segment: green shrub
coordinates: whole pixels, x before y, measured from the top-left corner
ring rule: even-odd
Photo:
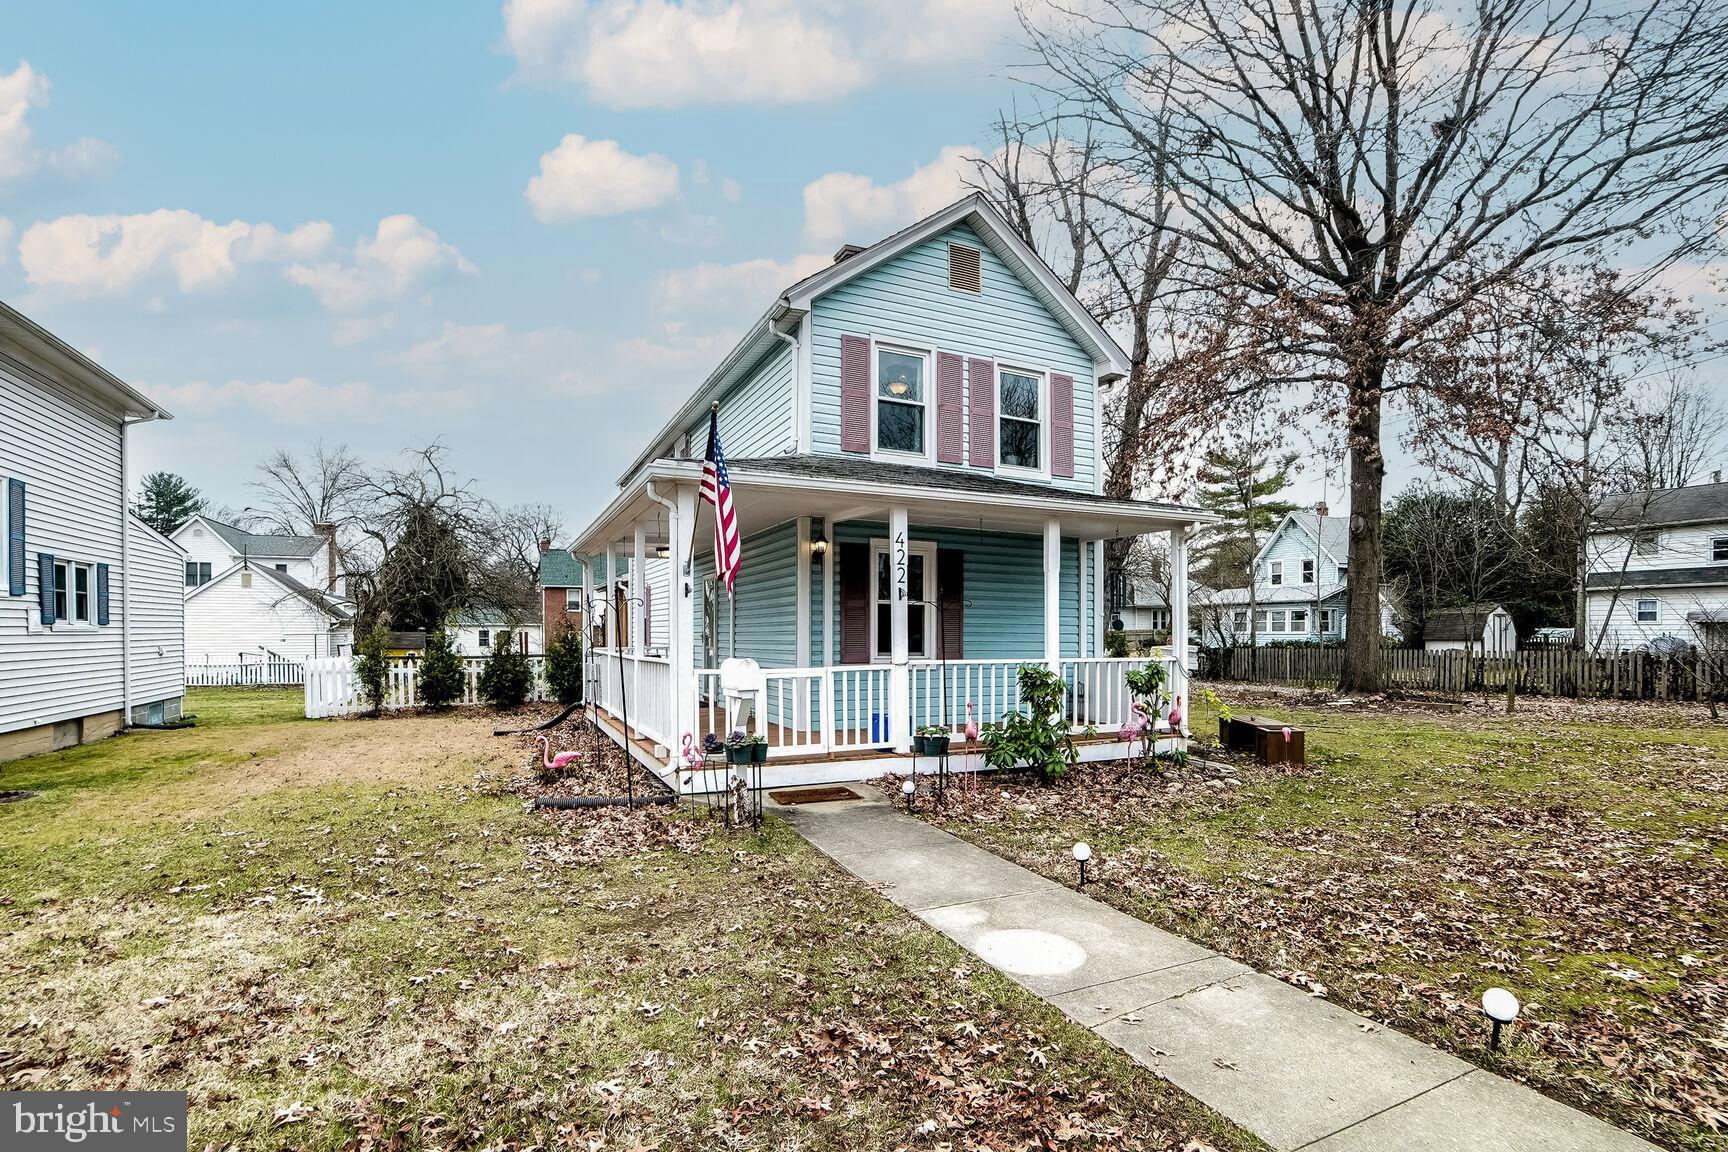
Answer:
[[[418,692],[421,703],[430,708],[441,709],[462,698],[464,687],[464,663],[442,627],[427,633],[425,651],[417,673]]]
[[[1026,710],[1006,713],[999,727],[993,726],[984,733],[985,763],[992,768],[1002,770],[1024,765],[1038,771],[1047,783],[1078,762],[1078,753],[1068,726],[1065,709],[1067,685],[1061,676],[1044,665],[1027,663],[1020,666],[1018,676],[1020,699]]]
[[[527,657],[517,648],[514,631],[506,630],[497,633],[491,654],[478,678],[477,689],[482,699],[499,709],[512,709],[518,707],[527,699],[533,688],[533,673]]]
[[[376,625],[359,637],[355,646],[355,668],[361,698],[374,716],[381,710],[387,688],[388,674],[387,633],[381,625]]]
[[[1128,645],[1126,633],[1119,629],[1109,629],[1105,635],[1105,647],[1107,656],[1113,658],[1124,658],[1128,656]]]
[[[584,689],[585,673],[581,635],[578,628],[566,626],[555,631],[546,649],[544,666],[547,685],[560,704],[569,705],[581,701]]]

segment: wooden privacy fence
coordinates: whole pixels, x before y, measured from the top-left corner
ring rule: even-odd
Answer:
[[[305,714],[309,719],[364,712],[368,707],[360,697],[360,688],[352,657],[334,657],[309,660],[305,664]],[[388,661],[383,709],[419,707],[417,676],[419,657],[395,657]],[[477,684],[479,675],[487,662],[488,657],[468,657],[464,659],[463,693],[455,703],[465,705],[481,703]],[[527,656],[534,678],[529,700],[541,701],[549,698],[543,678],[543,656]]]
[[[301,662],[282,659],[264,659],[264,660],[227,663],[189,663],[185,670],[185,683],[191,687],[263,686],[295,686],[304,683],[305,668]]]
[[[1505,690],[1509,676],[1520,693],[1560,696],[1663,700],[1695,700],[1708,693],[1719,674],[1708,655],[1697,651],[1669,657],[1639,652],[1593,655],[1583,651],[1560,648],[1535,648],[1508,655],[1483,657],[1458,651],[1431,652],[1418,649],[1381,649],[1383,683],[1388,687],[1456,694]],[[1342,666],[1343,650],[1335,647],[1243,648],[1209,652],[1202,659],[1202,673],[1216,679],[1249,683],[1325,688],[1337,685]]]

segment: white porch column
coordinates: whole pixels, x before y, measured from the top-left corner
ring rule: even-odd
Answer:
[[[1094,655],[1106,656],[1105,638],[1109,623],[1109,611],[1105,591],[1106,542],[1102,540],[1092,541],[1093,563],[1093,600],[1094,608],[1093,633]]]
[[[585,554],[581,559],[582,567],[582,646],[585,657],[593,645],[593,556]]]
[[[632,560],[630,572],[629,594],[629,636],[632,655],[642,655],[645,649],[643,630],[645,619],[644,605],[645,583],[645,526],[639,523],[634,527]]]
[[[697,516],[695,485],[679,484],[675,494],[676,509],[669,516],[670,548],[669,554],[668,659],[672,669],[674,764],[681,753],[682,736],[687,733],[699,747],[695,665],[694,604],[694,578],[689,535]]]
[[[912,746],[910,693],[908,609],[909,605],[909,538],[908,511],[903,505],[890,508],[889,531],[889,548],[891,583],[891,659],[888,684],[890,729],[895,751],[901,753],[910,752]],[[926,573],[926,582],[934,580],[934,573]]]
[[[616,548],[613,542],[608,541],[605,547],[604,559],[605,579],[601,592],[605,606],[603,618],[604,622],[602,634],[603,646],[612,647],[617,646],[619,634],[613,592],[617,582],[617,565]]]
[[[1043,540],[1044,658],[1052,671],[1059,671],[1060,650],[1061,552],[1060,521],[1054,517],[1045,520]]]
[[[835,571],[838,555],[838,544],[835,538],[835,523],[832,517],[824,517],[824,537],[827,541],[827,550],[822,559],[823,571],[822,601],[821,608],[822,638],[821,650],[823,667],[829,667],[834,664],[833,606],[835,597]]]
[[[1168,531],[1169,551],[1171,628],[1171,651],[1175,669],[1170,689],[1171,695],[1187,695],[1187,682],[1189,666],[1188,643],[1188,567],[1186,538],[1187,526],[1176,526]],[[1184,717],[1187,710],[1185,700]]]
[[[1077,545],[1077,583],[1078,587],[1077,614],[1077,656],[1081,658],[1102,654],[1088,651],[1090,630],[1088,627],[1089,593],[1088,567],[1091,556],[1090,541],[1078,540]]]
[[[796,517],[795,598],[795,665],[800,668],[808,668],[811,662],[810,628],[811,620],[810,587],[812,558],[810,548],[811,516]],[[794,713],[793,730],[800,733],[807,732],[809,726],[810,704],[808,681],[802,677],[794,681]]]

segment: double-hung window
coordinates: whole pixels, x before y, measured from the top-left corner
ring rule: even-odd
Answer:
[[[1712,562],[1723,562],[1728,561],[1728,536],[1718,536],[1711,539],[1711,556]]]
[[[1660,623],[1660,604],[1658,600],[1653,598],[1636,600],[1636,618],[1639,623]]]
[[[1267,623],[1268,619],[1267,610],[1261,609],[1255,611],[1255,631],[1262,634],[1268,630]]]
[[[1233,612],[1232,619],[1232,628],[1236,631],[1246,631],[1248,623],[1248,613],[1246,609],[1238,609]]]
[[[55,561],[53,577],[54,581],[53,594],[55,619],[74,623],[89,624],[93,618],[93,602],[94,583],[93,570],[90,566],[68,561]]]
[[[1306,610],[1300,609],[1290,611],[1289,624],[1289,631],[1293,633],[1307,634],[1308,628],[1308,619]]]
[[[1319,610],[1319,631],[1323,634],[1331,634],[1335,629],[1335,609],[1324,608]]]
[[[1311,558],[1304,558],[1301,562],[1301,582],[1305,585],[1310,585],[1315,582],[1316,568],[1316,561]]]
[[[210,582],[212,575],[211,563],[205,562],[186,561],[185,566],[185,587],[196,587]]]
[[[478,646],[484,652],[490,648],[490,631],[487,629],[478,629]]]
[[[1272,610],[1270,617],[1270,626],[1269,631],[1273,633],[1282,633],[1286,631],[1286,612],[1283,610]]]
[[[876,447],[877,451],[922,456],[927,455],[927,397],[928,357],[926,353],[879,345],[876,349],[876,396],[875,405]]]
[[[565,590],[565,607],[566,611],[575,611],[581,609],[581,589],[577,588],[570,588]]]
[[[1279,560],[1269,562],[1268,568],[1269,574],[1269,583],[1274,586],[1281,586],[1283,583],[1283,561]]]
[[[997,410],[998,414],[999,466],[1003,468],[1042,472],[1044,468],[1043,438],[1044,420],[1044,378],[1042,374],[1010,368],[1001,368],[998,372]]]
[[[1633,550],[1636,555],[1642,557],[1651,557],[1657,555],[1660,549],[1660,534],[1654,531],[1640,531],[1633,534]]]
[[[934,589],[936,566],[936,551],[934,542],[912,542],[905,547],[908,655],[912,659],[932,659],[936,640]],[[877,540],[872,544],[874,580],[872,584],[871,651],[876,661],[887,661],[892,656],[892,627],[896,564],[901,558],[886,540]]]

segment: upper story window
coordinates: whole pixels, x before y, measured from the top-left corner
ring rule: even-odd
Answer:
[[[1340,582],[1346,582],[1348,578],[1348,563],[1341,563],[1337,565],[1337,577]]]
[[[1642,557],[1650,557],[1658,554],[1660,542],[1659,534],[1652,531],[1643,531],[1633,534],[1633,550],[1636,555]]]
[[[1044,468],[1043,437],[1044,388],[1042,375],[1004,367],[998,373],[999,467],[1042,472]]]
[[[581,589],[577,588],[570,588],[565,590],[565,607],[566,611],[575,611],[581,609]]]
[[[1268,575],[1269,583],[1274,586],[1281,586],[1283,582],[1283,560],[1269,561],[1268,568]]]
[[[483,650],[490,648],[490,631],[487,629],[478,629],[478,646]]]
[[[880,451],[925,456],[927,451],[927,394],[928,356],[923,353],[882,346],[877,348],[876,448]]]
[[[185,565],[185,586],[194,587],[209,583],[212,577],[211,563],[187,561]]]
[[[1711,558],[1713,562],[1721,562],[1728,561],[1728,536],[1718,536],[1711,539]]]
[[[289,570],[287,563],[275,563],[273,565],[274,569],[280,573],[287,574]]]
[[[1304,558],[1301,563],[1301,582],[1306,585],[1315,583],[1316,567],[1316,560],[1309,558]]]

